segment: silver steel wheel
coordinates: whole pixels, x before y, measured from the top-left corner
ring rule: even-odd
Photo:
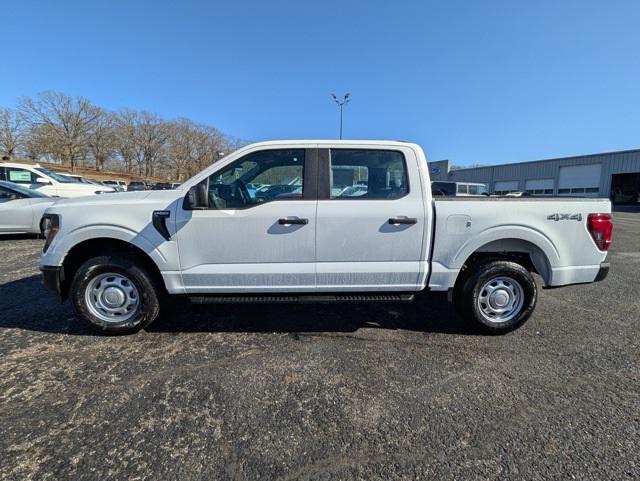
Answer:
[[[524,292],[522,287],[519,282],[509,277],[495,277],[485,282],[482,286],[477,301],[478,309],[485,319],[493,323],[502,323],[510,321],[518,315],[522,309],[524,302]]]
[[[126,321],[135,315],[139,307],[140,302],[137,288],[132,281],[122,274],[114,273],[105,273],[97,276],[90,281],[85,291],[85,300],[90,312],[102,320],[109,323]]]

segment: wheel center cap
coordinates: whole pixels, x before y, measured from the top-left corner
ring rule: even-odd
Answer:
[[[114,287],[110,287],[104,290],[103,297],[103,301],[106,306],[111,308],[116,307],[122,306],[125,301],[125,297],[124,293],[119,289]]]
[[[509,302],[509,295],[505,292],[501,290],[496,292],[492,295],[493,299],[492,300],[494,305],[500,308],[505,307]]]

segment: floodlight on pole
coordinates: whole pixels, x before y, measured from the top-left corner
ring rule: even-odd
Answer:
[[[335,103],[339,106],[340,110],[340,131],[339,138],[342,139],[343,135],[343,108],[350,100],[350,93],[346,93],[341,100],[332,92],[331,96]]]

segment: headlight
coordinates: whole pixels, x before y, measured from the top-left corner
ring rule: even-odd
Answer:
[[[50,218],[48,217],[43,217],[41,225],[41,232],[44,238],[48,238],[51,233],[52,226],[52,222]]]
[[[55,214],[45,214],[41,221],[41,231],[46,240],[43,248],[43,252],[46,252],[59,230],[60,226],[60,219],[59,215]]]

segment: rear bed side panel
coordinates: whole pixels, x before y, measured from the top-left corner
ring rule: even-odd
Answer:
[[[597,249],[586,227],[586,218],[589,213],[602,212],[607,213],[611,210],[610,201],[602,199],[529,199],[480,198],[467,200],[435,200],[435,209],[437,214],[430,286],[431,290],[446,290],[454,285],[459,270],[474,252],[485,250],[498,252],[508,251],[514,246],[533,253],[546,285],[555,286],[594,281],[607,254]]]

